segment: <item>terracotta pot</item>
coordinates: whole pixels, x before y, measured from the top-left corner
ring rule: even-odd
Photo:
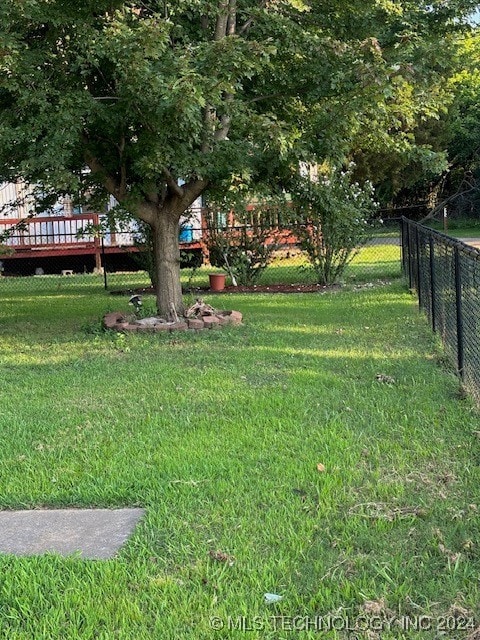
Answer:
[[[213,291],[221,291],[225,288],[226,274],[209,274],[210,289]]]

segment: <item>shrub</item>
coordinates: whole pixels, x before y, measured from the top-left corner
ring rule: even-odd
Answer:
[[[14,248],[8,245],[4,244],[0,244],[0,257],[5,257],[13,255],[15,251]]]
[[[348,264],[371,235],[371,229],[368,224],[377,206],[373,199],[373,187],[367,182],[363,187],[351,180],[352,165],[345,171],[331,171],[329,175],[322,176],[315,180],[305,177],[297,180],[292,190],[291,220],[295,227],[294,232],[298,239],[301,247],[306,253],[309,263],[309,268],[315,272],[318,283],[324,285],[333,284],[340,278]]]
[[[264,224],[263,208],[259,206],[252,211],[248,211],[245,207],[226,213],[217,207],[210,206],[205,215],[207,231],[205,238],[211,265],[226,270],[231,277],[234,285],[238,284],[250,286],[256,283],[273,258],[275,252],[279,247],[280,228]]]

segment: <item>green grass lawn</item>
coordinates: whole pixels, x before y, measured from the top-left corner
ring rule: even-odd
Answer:
[[[378,244],[362,247],[353,257],[340,280],[346,283],[365,282],[373,280],[399,278],[401,274],[400,267],[400,247],[396,243],[398,237],[392,239],[392,243]],[[308,268],[308,262],[306,256],[296,253],[290,257],[277,258],[263,271],[257,283],[263,285],[278,284],[313,284],[317,282],[314,271]],[[128,287],[142,287],[150,285],[146,272],[127,274],[108,274],[108,283],[109,289],[116,289]],[[185,288],[194,287],[209,287],[209,273],[221,272],[221,269],[204,266],[196,270],[182,269],[182,283]],[[230,278],[227,278],[227,284],[231,284]]]
[[[447,225],[446,230],[442,220],[436,221],[438,220],[427,221],[427,226],[451,236],[459,238],[480,238],[480,219],[459,218],[459,219],[452,218],[447,220]]]
[[[358,631],[355,638],[467,638],[470,618],[480,621],[478,528],[480,500],[478,415],[469,400],[459,400],[457,379],[443,368],[441,352],[411,297],[400,284],[322,294],[209,296],[208,303],[244,312],[244,326],[196,334],[126,335],[101,332],[99,319],[106,310],[128,310],[127,298],[109,296],[95,288],[5,293],[0,308],[0,507],[9,509],[48,506],[145,506],[147,515],[117,558],[106,562],[49,556],[24,558],[0,557],[0,638],[11,639],[198,639],[247,637],[252,639],[353,638],[345,629],[346,623],[377,626],[381,617],[403,616],[407,632],[396,626]],[[311,625],[323,625],[323,633],[299,630],[307,616]],[[283,595],[279,604],[264,604],[266,592]],[[431,628],[420,633],[414,629],[421,615]],[[378,373],[395,379],[392,384],[376,380]],[[437,635],[447,625],[457,630]]]
[[[400,249],[397,238],[392,238],[391,243],[384,242],[363,247],[355,254],[340,280],[347,283],[364,282],[379,279],[400,278]],[[102,275],[84,273],[66,277],[57,275],[35,276],[16,278],[8,277],[0,278],[0,296],[22,290],[26,292],[64,292],[77,291],[80,287],[84,293],[88,291],[101,291],[104,287],[104,279]],[[276,258],[261,275],[258,284],[312,284],[317,282],[314,271],[308,268],[308,263],[304,255],[297,253],[291,257]],[[109,290],[121,290],[151,286],[148,274],[144,271],[107,273],[107,285]],[[186,268],[181,271],[182,284],[186,290],[192,287],[209,287],[208,274],[222,271],[206,265],[196,270]]]

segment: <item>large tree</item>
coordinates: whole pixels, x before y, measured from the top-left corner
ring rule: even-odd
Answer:
[[[401,117],[390,105],[405,102],[403,78],[411,87],[407,104],[431,106],[430,82],[438,63],[438,42],[473,3],[469,0],[432,1],[388,0],[133,0],[1,0],[0,15],[0,179],[40,182],[54,193],[110,194],[129,212],[150,226],[154,239],[158,311],[164,316],[183,313],[179,268],[178,228],[181,215],[205,189],[230,190],[252,182],[281,185],[300,160],[322,159],[341,160],[351,151],[351,143],[364,130],[371,144],[392,132],[392,117]]]
[[[480,198],[480,70],[479,65],[480,57],[480,27],[477,26],[468,37],[461,39],[458,44],[458,60],[459,72],[452,78],[451,87],[454,98],[444,122],[444,127],[447,139],[446,147],[448,152],[449,166],[441,185],[440,203],[448,205],[450,215],[455,214],[479,218]],[[443,214],[442,208],[434,213]]]
[[[391,65],[391,84],[385,89],[392,94],[376,112],[370,114],[372,136],[368,130],[360,130],[357,139],[352,145],[352,157],[357,163],[356,179],[369,179],[375,184],[377,197],[384,207],[412,204],[412,210],[436,199],[452,160],[449,146],[452,105],[458,104],[459,79],[474,76],[478,61],[463,43],[475,41],[475,28],[469,23],[468,12],[465,21],[452,18],[459,7],[452,3],[440,3],[427,12],[427,21],[422,29],[406,30],[399,46],[398,35],[387,26],[382,39],[382,53],[386,60],[402,62]],[[384,135],[380,134],[379,119],[385,122]],[[449,12],[450,16],[446,21],[443,11]],[[461,114],[459,120],[462,124],[467,124]],[[441,18],[436,13],[438,8],[441,12]],[[419,3],[418,12],[423,11]],[[471,64],[466,63],[467,55]]]

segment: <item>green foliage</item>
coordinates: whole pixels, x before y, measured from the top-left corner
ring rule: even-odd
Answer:
[[[333,284],[338,280],[351,260],[368,238],[368,223],[376,208],[376,204],[373,199],[373,188],[368,182],[362,187],[357,183],[352,182],[353,165],[346,170],[333,170],[315,180],[309,177],[299,178],[292,192],[293,207],[291,208],[295,232],[302,248],[307,254],[310,268],[315,272],[319,284]]]
[[[210,265],[224,269],[229,273],[234,284],[238,284],[250,286],[258,282],[259,278],[273,259],[275,252],[278,248],[282,233],[279,228],[270,226],[263,212],[265,207],[258,205],[253,210],[248,210],[244,207],[238,207],[233,211],[223,208],[218,208],[211,204],[205,214],[205,218],[207,225],[206,243],[209,254]]]
[[[388,84],[383,88],[384,98],[374,109],[365,114],[370,126],[358,130],[355,141],[351,145],[351,157],[356,163],[355,177],[360,181],[369,180],[375,185],[377,197],[383,206],[417,204],[420,199],[434,199],[434,190],[450,165],[447,152],[448,138],[448,111],[454,98],[454,92],[451,81],[459,69],[458,51],[461,31],[459,22],[449,35],[442,29],[440,21],[435,28],[427,19],[427,26],[439,35],[439,40],[427,36],[427,32],[413,34],[415,30],[411,23],[398,42],[399,34],[389,30],[385,41],[381,37],[386,65],[385,72],[388,76]],[[455,10],[453,5],[447,8],[445,3],[444,11]],[[412,15],[417,11],[411,7]]]
[[[12,255],[15,251],[13,247],[8,245],[2,244],[0,244],[0,258],[2,257],[6,257]]]
[[[454,97],[444,124],[447,140],[447,147],[449,163],[449,170],[442,185],[442,199],[448,200],[449,215],[458,215],[468,217],[478,217],[480,208],[480,199],[478,187],[480,176],[480,165],[478,151],[480,147],[480,74],[479,70],[480,52],[480,36],[477,28],[472,34],[458,42],[457,59],[458,71],[451,80],[450,87]]]
[[[371,155],[395,152],[401,159],[420,146],[414,132],[418,123],[436,117],[443,107],[443,77],[449,61],[449,33],[456,30],[474,2],[469,0],[423,1],[284,0],[276,3],[251,0],[142,1],[122,0],[74,3],[61,0],[3,0],[0,7],[0,180],[24,179],[30,183],[42,183],[48,196],[70,192],[101,205],[113,195],[125,209],[151,227],[154,233],[166,235],[193,201],[209,188],[223,194],[232,189],[247,192],[252,185],[280,189],[300,160],[331,160],[337,165],[360,150]],[[179,294],[170,280],[180,277],[173,265],[176,259],[173,249],[164,265],[169,280],[168,295]],[[428,145],[422,145],[421,158],[428,157]],[[162,299],[163,306],[169,310],[172,300]],[[373,163],[365,162],[365,175]]]
[[[117,2],[84,3],[81,7],[56,0],[26,3],[4,0],[0,9],[2,45],[0,95],[2,176],[44,181],[59,190],[99,186],[105,192],[108,176],[121,188],[123,178],[130,189],[121,194],[131,208],[153,190],[160,194],[166,183],[161,167],[184,179],[202,175],[212,183],[257,177],[278,153],[283,160],[291,151],[307,153],[314,148],[319,156],[348,154],[352,141],[360,135],[370,146],[401,137],[404,144],[418,117],[436,116],[440,96],[431,82],[441,74],[446,52],[435,56],[446,26],[467,7],[465,2],[438,3],[382,2],[349,3],[320,1],[271,3],[263,8],[252,0],[238,2],[230,30],[216,36],[223,3],[201,0],[195,3],[173,2]],[[87,177],[80,173],[90,154],[98,160]]]
[[[452,80],[452,89],[455,95],[454,101],[450,110],[448,123],[450,133],[449,152],[451,161],[476,172],[479,166],[478,151],[480,144],[480,138],[479,134],[480,124],[479,106],[480,100],[480,72],[479,68],[480,56],[480,33],[475,33],[468,38],[459,43],[459,52],[458,61],[461,68]]]

